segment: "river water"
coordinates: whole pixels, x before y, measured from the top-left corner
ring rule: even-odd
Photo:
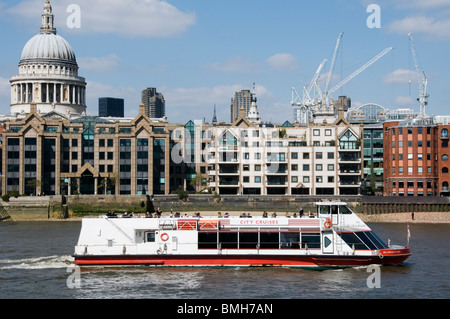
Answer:
[[[0,222],[0,298],[5,299],[111,299],[180,299],[184,300],[205,299],[321,299],[325,298],[366,299],[446,299],[450,298],[450,224],[410,224],[411,235],[410,246],[413,255],[400,266],[383,266],[379,268],[378,277],[374,280],[375,273],[366,267],[361,267],[333,270],[310,270],[279,268],[181,269],[167,268],[93,270],[77,273],[71,266],[73,250],[78,238],[81,222],[77,221],[53,222]],[[406,245],[407,235],[406,224],[377,223],[368,225],[385,241],[390,239],[392,244]],[[379,288],[374,286],[375,282],[379,283]]]

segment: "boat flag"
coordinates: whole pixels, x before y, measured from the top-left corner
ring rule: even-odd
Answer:
[[[411,236],[409,224],[408,222],[407,227],[407,246],[409,246],[409,244]]]

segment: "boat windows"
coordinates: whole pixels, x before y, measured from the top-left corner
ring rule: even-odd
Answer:
[[[153,231],[149,231],[151,232],[145,232],[145,241],[148,242],[155,242],[155,232]]]
[[[303,248],[304,247],[309,249],[314,248],[320,248],[320,233],[302,233],[301,236]]]
[[[219,241],[221,244],[222,249],[237,249],[238,247],[238,233],[236,232],[220,232],[219,235]]]
[[[370,249],[371,250],[388,248],[388,246],[374,233],[370,231],[369,232],[365,231],[366,232],[344,233],[340,233],[341,238],[351,247],[355,246],[354,247],[355,249],[366,250]]]
[[[369,249],[367,247],[356,234],[352,232],[347,232],[349,233],[341,233],[339,234],[343,240],[347,243],[348,246],[355,249],[356,250],[365,250]]]
[[[280,248],[283,249],[299,249],[300,247],[300,233],[298,232],[280,232]]]
[[[260,235],[260,248],[263,249],[278,249],[279,247],[279,233],[277,232],[261,232]]]
[[[201,249],[282,249],[300,249],[302,246],[300,242],[300,237],[306,243],[308,244],[308,248],[320,248],[320,239],[319,232],[309,233],[301,235],[299,231],[273,231],[269,232],[247,231],[242,231],[238,232],[234,231],[223,231],[219,232],[198,232],[198,248]]]
[[[198,248],[201,249],[217,249],[217,232],[199,232],[198,235]]]
[[[239,248],[242,249],[253,249],[257,248],[258,242],[258,233],[256,232],[242,232],[240,233],[239,234]]]
[[[340,206],[340,210],[339,208],[340,214],[350,214],[353,212],[346,206]]]
[[[319,208],[319,213],[322,214],[329,214],[329,210],[330,206],[320,205]]]

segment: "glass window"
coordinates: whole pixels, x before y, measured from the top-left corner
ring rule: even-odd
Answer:
[[[145,234],[146,242],[155,242],[155,232],[153,231],[149,232],[146,232]]]
[[[265,249],[263,248],[270,249],[278,249],[279,247],[279,233],[277,232],[261,232],[260,235],[260,248]]]

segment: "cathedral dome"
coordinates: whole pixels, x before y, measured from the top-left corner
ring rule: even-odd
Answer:
[[[29,40],[23,49],[21,57],[20,63],[27,62],[45,61],[54,62],[60,62],[73,64],[77,64],[74,51],[66,40],[60,36],[53,33],[40,33]]]

